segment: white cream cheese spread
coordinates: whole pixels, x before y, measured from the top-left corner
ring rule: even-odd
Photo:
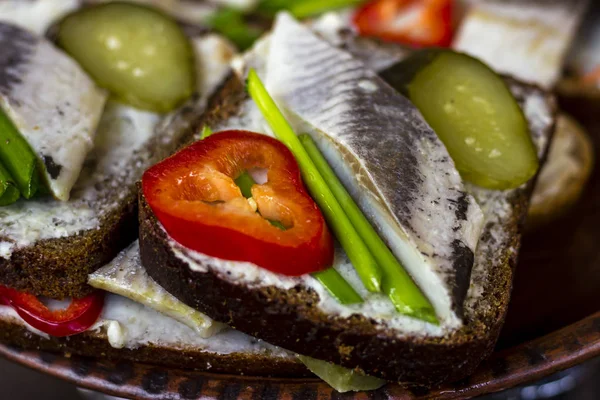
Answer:
[[[143,346],[151,345],[173,349],[192,350],[226,355],[236,353],[268,355],[272,357],[292,358],[294,354],[232,329],[226,329],[207,339],[202,337],[192,328],[145,306],[120,296],[112,294],[107,294],[103,311],[99,319],[88,331],[93,332],[105,332],[111,346],[118,349],[124,348],[133,350]],[[22,320],[12,308],[7,306],[0,306],[0,318],[12,321],[25,327],[34,334],[47,338],[49,336],[32,327]]]

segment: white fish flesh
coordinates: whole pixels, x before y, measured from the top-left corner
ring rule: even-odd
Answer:
[[[459,322],[463,303],[469,286],[475,251],[482,227],[482,212],[472,196],[466,193],[461,179],[445,147],[412,104],[351,55],[334,47],[285,13],[278,16],[271,39],[266,72],[267,87],[282,107],[306,124],[306,129],[313,137],[337,174],[390,247],[431,301],[441,319],[453,325]]]
[[[105,104],[107,93],[96,86],[94,82],[77,63],[48,41],[14,25],[4,23],[0,23],[0,47],[2,51],[0,58],[0,106],[13,122],[21,134],[25,138],[45,167],[46,180],[53,195],[60,200],[68,200],[72,188],[80,174],[86,156],[93,146],[95,133]]]
[[[499,72],[511,75],[524,81],[537,84],[546,89],[552,88],[560,77],[566,55],[576,33],[588,4],[588,0],[542,0],[508,1],[493,0],[491,1],[479,1],[469,9],[462,22],[453,44],[456,50],[463,51],[482,60]]]
[[[93,229],[98,229],[104,216],[121,205],[114,197],[114,190],[120,187],[120,195],[125,196],[144,170],[156,160],[168,155],[164,153],[180,140],[193,121],[204,112],[208,99],[218,84],[199,75],[198,80],[203,86],[199,87],[200,95],[193,98],[185,105],[164,118],[158,114],[142,110],[114,101],[107,103],[95,136],[93,150],[88,154],[81,174],[74,187],[68,202],[59,202],[47,197],[18,202],[0,209],[0,259],[10,259],[16,250],[33,245],[44,240],[62,238]],[[218,41],[214,37],[206,36],[211,45],[202,44],[202,38],[194,38],[196,54],[200,71],[210,70],[214,76],[226,76],[230,69],[228,65],[211,57]]]
[[[93,287],[123,296],[149,307],[186,325],[193,329],[203,338],[208,338],[214,335],[224,328],[224,325],[214,321],[205,315],[181,302],[150,278],[141,264],[139,252],[139,244],[137,241],[128,248],[124,250],[110,263],[90,275],[87,282]]]
[[[26,1],[20,0],[0,0],[0,21],[17,25],[41,36],[45,34],[46,30],[55,22],[69,13],[77,9],[80,6],[81,0],[30,0]]]

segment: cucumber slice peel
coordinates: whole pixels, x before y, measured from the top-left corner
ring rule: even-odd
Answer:
[[[195,89],[195,64],[192,46],[180,26],[170,17],[155,9],[145,6],[122,2],[113,2],[85,8],[66,17],[60,24],[58,34],[58,44],[77,61],[90,74],[97,84],[108,89],[120,100],[136,107],[157,112],[167,112],[178,106],[190,96]]]
[[[527,121],[519,105],[502,78],[482,62],[470,56],[448,50],[434,49],[421,51],[383,72],[382,77],[395,88],[408,96],[445,145],[464,179],[485,188],[503,190],[518,187],[533,177],[538,171],[539,163],[535,147],[532,141]]]

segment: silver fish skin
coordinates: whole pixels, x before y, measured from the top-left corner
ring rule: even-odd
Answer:
[[[474,198],[466,193],[460,176],[445,147],[414,106],[363,64],[348,53],[333,46],[287,14],[281,13],[277,18],[271,39],[266,72],[267,87],[276,100],[290,115],[306,125],[297,125],[311,134],[340,179],[381,235],[433,304],[443,323],[452,326],[460,325],[462,306],[469,286],[475,251],[482,227],[483,215]]]
[[[205,315],[181,302],[155,282],[146,272],[141,263],[139,252],[139,242],[136,241],[123,251],[110,263],[89,275],[88,282],[93,287],[128,298],[136,302],[141,303],[192,328],[201,338],[210,338],[225,328],[225,325],[214,321]]]
[[[2,52],[0,59],[0,106],[26,140],[45,168],[43,172],[51,193],[59,200],[67,201],[81,171],[85,158],[93,147],[94,138],[108,94],[105,90],[99,88],[77,63],[47,40],[37,36],[15,25],[0,22],[0,48]]]
[[[536,84],[545,89],[550,89],[556,84],[562,73],[565,58],[589,4],[589,0],[490,0],[475,2],[468,10],[454,39],[452,47],[457,50],[465,52],[480,59],[501,73],[513,76],[523,81]]]

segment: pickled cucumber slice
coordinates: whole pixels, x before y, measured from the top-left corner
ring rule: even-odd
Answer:
[[[167,112],[178,106],[193,93],[195,86],[194,56],[191,44],[178,24],[169,17],[154,9],[140,5],[118,2],[113,2],[83,9],[66,17],[60,24],[58,34],[58,44],[68,53],[80,63],[99,85],[108,89],[121,100],[136,107],[157,112]]]
[[[312,372],[327,383],[338,392],[342,393],[350,391],[366,391],[378,389],[384,385],[386,381],[374,377],[362,375],[353,370],[349,369],[323,361],[311,358],[306,356],[298,355],[298,357],[301,361]]]
[[[464,179],[486,188],[503,190],[517,187],[526,182],[535,175],[539,167],[538,157],[523,112],[501,77],[480,61],[467,55],[447,50],[422,50],[406,60],[389,68],[381,74],[386,81],[409,97],[444,143]]]
[[[7,174],[11,177],[10,181],[14,183],[22,196],[27,199],[31,198],[38,192],[39,186],[39,179],[37,166],[38,160],[35,154],[27,142],[21,135],[10,119],[2,109],[0,109],[0,162],[3,166]]]

